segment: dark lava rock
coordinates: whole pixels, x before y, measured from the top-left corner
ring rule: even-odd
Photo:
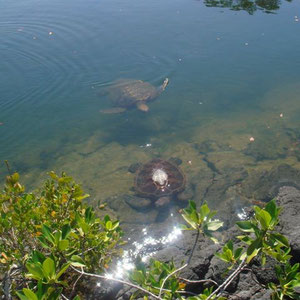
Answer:
[[[253,272],[243,271],[230,285],[227,289],[228,299],[235,300],[255,300],[260,299],[265,300],[270,299],[270,291],[265,289],[263,286],[270,282],[276,282],[276,278],[274,272],[274,261],[267,259],[267,265],[262,267],[258,258],[251,266]],[[194,280],[211,279],[221,284],[226,277],[226,269],[227,265],[218,259],[214,254],[221,249],[221,245],[215,244],[209,240],[200,238],[196,244],[189,266],[181,271],[180,276],[187,279]],[[300,258],[300,190],[294,187],[288,186],[280,187],[277,199],[278,205],[282,207],[282,211],[280,217],[279,231],[289,239],[292,249],[292,253],[294,262],[299,262]],[[191,231],[187,231],[177,240],[171,244],[163,245],[158,248],[154,258],[166,262],[174,261],[175,265],[179,267],[189,260],[196,236],[195,232]],[[218,239],[221,243],[225,243],[231,238],[234,242],[238,246],[238,241],[235,237],[241,233],[235,226],[228,230],[223,232],[217,232]],[[200,293],[203,288],[203,284],[195,284],[189,283],[186,290],[197,293]],[[123,288],[115,299],[128,299],[132,290]],[[298,171],[285,166],[281,166],[283,173],[296,176]],[[274,174],[279,174],[279,170],[274,170],[268,174],[275,176]],[[162,234],[162,228],[158,226],[157,231],[158,236]]]
[[[277,198],[277,202],[279,206],[283,207],[280,216],[280,223],[279,225],[281,233],[287,237],[290,243],[292,249],[292,253],[295,259],[295,262],[300,262],[300,193],[299,189],[292,187],[281,187],[278,194]]]

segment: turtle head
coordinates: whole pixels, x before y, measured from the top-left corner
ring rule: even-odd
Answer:
[[[169,80],[170,79],[166,78],[161,86],[159,86],[157,90],[159,95],[161,93],[165,90],[165,89],[169,82]]]
[[[152,179],[155,185],[158,185],[163,191],[164,187],[168,184],[168,176],[166,172],[162,169],[160,168],[153,170]]]
[[[169,80],[170,79],[166,78],[163,83],[161,87],[163,92],[163,89],[164,91],[169,82]]]

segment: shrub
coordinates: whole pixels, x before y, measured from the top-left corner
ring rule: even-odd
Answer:
[[[18,173],[7,176],[4,189],[0,196],[0,210],[1,214],[0,223],[0,272],[4,275],[2,287],[2,293],[15,295],[17,293],[20,299],[58,299],[62,293],[73,293],[77,290],[74,285],[79,275],[71,267],[84,267],[87,272],[102,272],[109,264],[113,256],[118,255],[121,251],[116,247],[119,243],[122,234],[118,221],[111,220],[107,215],[102,219],[96,217],[94,209],[81,201],[90,195],[84,194],[80,186],[64,173],[58,177],[54,172],[50,172],[51,179],[46,181],[39,193],[26,193],[24,186],[19,183],[19,177]],[[23,291],[15,292],[22,287]]]

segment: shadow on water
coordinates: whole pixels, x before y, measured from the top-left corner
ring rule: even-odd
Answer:
[[[204,3],[207,7],[211,7],[228,8],[232,10],[237,11],[243,10],[247,12],[252,15],[253,14],[257,11],[262,11],[266,13],[275,13],[275,11],[279,9],[282,4],[282,0],[205,0]],[[287,2],[292,2],[292,0],[284,0]]]

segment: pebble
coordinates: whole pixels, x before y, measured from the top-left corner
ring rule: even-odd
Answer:
[[[250,137],[249,141],[250,139],[250,142],[254,142],[255,140],[255,138],[254,137]]]

